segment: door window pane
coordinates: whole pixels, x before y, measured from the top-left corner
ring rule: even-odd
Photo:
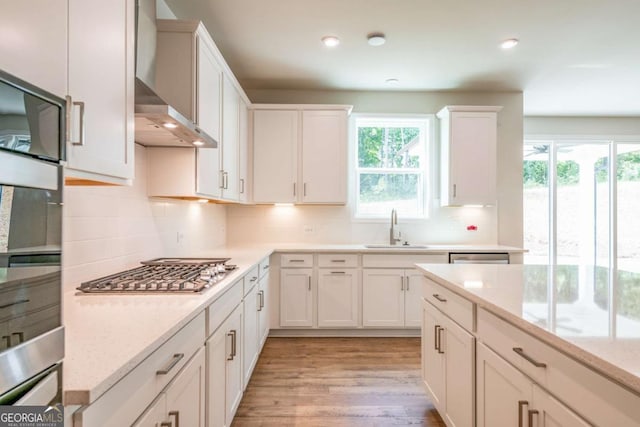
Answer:
[[[524,254],[525,262],[533,264],[545,264],[549,262],[549,153],[550,145],[545,143],[535,143],[524,145],[523,172],[523,200],[524,246],[529,252]]]

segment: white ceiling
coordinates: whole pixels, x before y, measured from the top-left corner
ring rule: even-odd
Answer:
[[[505,90],[524,91],[525,115],[571,115],[640,116],[640,0],[188,0],[165,0],[179,18],[202,19],[242,86],[246,89],[407,90],[415,91],[456,90],[486,91]],[[384,32],[388,43],[379,47],[368,46],[365,36],[372,32]],[[323,35],[337,35],[342,41],[337,48],[327,48],[319,41]],[[503,51],[497,45],[506,38],[518,38],[521,42],[514,50]],[[389,78],[397,78],[401,83],[393,88],[384,82]]]

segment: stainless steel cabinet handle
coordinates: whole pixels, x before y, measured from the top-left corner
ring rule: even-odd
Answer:
[[[443,327],[440,327],[438,331],[438,353],[443,354],[445,353],[443,349],[442,351],[442,337],[440,333],[441,332],[445,330]]]
[[[306,187],[306,183],[303,183],[303,195],[305,198],[307,194]]]
[[[224,189],[228,189],[228,172],[225,171],[223,175],[224,179]]]
[[[289,260],[289,262],[304,262],[304,260],[302,259],[293,259]]]
[[[184,356],[184,353],[177,353],[173,355],[172,359],[165,368],[162,369],[157,371],[156,372],[157,375],[165,375],[169,373],[178,363]]]
[[[296,194],[296,183],[293,183],[293,195],[295,198]]]
[[[438,335],[439,337],[438,331],[440,327],[439,325],[435,325],[434,328],[434,349],[437,350],[438,350],[439,345],[438,340]]]
[[[80,101],[73,101],[71,105],[79,107],[79,130],[78,141],[71,141],[71,144],[77,146],[84,146],[85,121],[85,103]]]
[[[453,184],[453,197],[455,198],[457,195],[457,185],[455,184]]]
[[[437,299],[438,301],[443,302],[447,302],[447,300],[439,295],[440,294],[433,294],[433,297]]]
[[[332,259],[331,262],[336,263],[344,263],[347,261],[344,259]]]
[[[539,368],[546,368],[547,365],[545,363],[539,362],[534,359],[530,356],[526,354],[522,348],[516,347],[512,349],[514,350],[513,351],[520,356],[535,366]]]
[[[311,276],[308,276],[308,290],[311,291]]]
[[[245,180],[241,178],[240,181],[240,194],[244,194],[245,190]]]
[[[10,336],[17,336],[18,338],[18,343],[20,343],[24,342],[24,332],[15,332],[10,334],[12,335]]]
[[[228,334],[226,335],[231,337],[231,351],[229,356],[226,360],[234,360],[234,359],[236,355],[236,334],[237,334],[236,330],[230,330]]]
[[[2,305],[0,305],[0,309],[2,309],[17,305],[27,303],[31,301],[28,299],[22,299],[24,300],[19,300],[14,302]]]
[[[225,180],[224,175],[224,170],[220,170],[219,173],[219,187],[220,189],[224,189],[225,188],[224,183]]]
[[[7,335],[3,336],[2,335],[2,340],[6,341],[5,342],[5,347],[7,348],[11,347],[11,337]]]
[[[179,411],[170,411],[168,414],[170,417],[175,416],[175,427],[179,427],[180,426],[179,421]]]
[[[406,276],[406,291],[409,291],[410,289],[410,277],[408,276]]]
[[[346,272],[344,271],[332,271],[329,273],[334,274],[346,274]]]
[[[250,282],[255,282],[257,279],[256,275],[255,277],[254,275],[250,280]]]
[[[173,426],[172,422],[161,422],[160,427],[173,427]]]
[[[401,281],[401,291],[404,291],[404,276],[402,276],[400,277]]]
[[[534,427],[533,420],[534,415],[538,415],[540,411],[536,410],[529,410],[528,413],[528,427]]]
[[[265,270],[269,269],[269,265],[265,265],[263,269]]]
[[[522,410],[524,406],[528,406],[528,401],[523,400],[519,400],[521,401],[518,401],[518,427],[524,427],[523,424],[524,415],[523,414],[523,410]]]
[[[264,291],[259,291],[257,295],[258,297],[258,310],[256,311],[262,311],[262,310],[264,306]]]

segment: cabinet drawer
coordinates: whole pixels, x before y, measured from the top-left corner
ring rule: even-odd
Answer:
[[[244,294],[242,295],[247,295],[256,284],[257,284],[259,276],[259,265],[256,265],[249,270],[244,277]]]
[[[475,321],[474,309],[475,305],[471,302],[429,279],[425,278],[423,286],[424,298],[468,331],[475,331]]]
[[[119,427],[132,424],[144,410],[176,376],[198,350],[203,346],[205,335],[205,315],[202,311],[196,318],[192,320],[175,334],[119,381],[102,396],[83,410],[74,414],[74,425],[90,426]]]
[[[363,267],[376,268],[414,268],[416,263],[448,263],[447,254],[443,253],[439,254],[407,254],[403,255],[395,254],[363,254]]]
[[[352,268],[358,266],[358,254],[319,254],[318,257],[318,267],[335,267]]]
[[[241,302],[243,295],[243,288],[242,279],[235,282],[222,296],[206,308],[207,320],[207,325],[206,336],[209,337],[222,323]]]
[[[281,267],[301,267],[308,268],[313,266],[313,254],[281,254]]]
[[[261,278],[265,275],[268,274],[270,266],[270,257],[267,257],[261,261],[259,265],[259,278]]]
[[[596,425],[635,426],[640,418],[640,396],[624,389],[607,378],[545,343],[481,308],[478,312],[478,338],[509,362],[515,366],[558,399],[590,422]],[[515,352],[513,348],[520,349],[529,360]],[[537,368],[533,362],[546,364]],[[607,340],[603,337],[603,346]]]

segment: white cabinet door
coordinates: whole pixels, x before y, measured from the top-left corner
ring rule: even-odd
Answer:
[[[298,190],[296,187],[297,171],[298,112],[290,110],[253,110],[253,199],[255,203],[295,202]]]
[[[230,425],[233,418],[242,398],[243,388],[242,349],[242,305],[239,305],[233,312],[225,322],[226,327],[231,335],[231,357],[227,360],[226,375],[226,400],[225,415],[226,425]]]
[[[69,23],[68,92],[76,104],[71,112],[71,143],[67,148],[68,169],[67,176],[86,178],[85,172],[105,176],[106,180],[133,179],[134,127],[134,60],[134,0],[118,0],[113,3],[93,0],[69,0]]]
[[[528,410],[532,407],[532,385],[531,381],[511,365],[483,344],[478,342],[476,354],[476,382],[477,427],[511,427],[519,425],[526,425],[526,422],[518,421],[526,419]]]
[[[426,389],[435,407],[442,414],[444,414],[445,378],[444,374],[445,368],[445,361],[443,353],[439,350],[440,342],[439,329],[441,326],[441,315],[435,308],[424,300],[422,312],[423,316],[422,331],[423,336],[422,343],[422,378]]]
[[[248,175],[249,166],[248,147],[249,142],[248,138],[249,132],[248,107],[244,100],[240,96],[239,111],[239,164],[238,175],[239,197],[239,202],[249,202]]]
[[[158,427],[161,423],[169,421],[167,412],[166,411],[166,397],[165,393],[161,393],[145,412],[142,415],[131,427]]]
[[[244,308],[243,341],[243,384],[245,389],[249,381],[259,353],[258,349],[259,339],[259,311],[261,299],[257,284],[244,298],[243,304]],[[245,284],[247,279],[245,277]]]
[[[578,415],[562,403],[560,402],[536,385],[533,385],[533,409],[529,411],[528,417],[532,422],[526,425],[530,427],[587,427],[592,425]]]
[[[404,314],[405,310],[404,305],[404,270],[392,269],[364,269],[362,282],[363,326],[368,327],[404,327]]]
[[[67,93],[67,20],[68,0],[51,0],[37,3],[21,0],[8,0],[2,2],[0,17],[0,26],[2,33],[0,40],[0,69],[59,97],[64,98]]]
[[[299,269],[288,268],[281,269],[280,304],[280,325],[284,327],[308,327],[313,326],[313,300],[312,277],[312,269]]]
[[[318,279],[318,327],[357,327],[359,323],[359,302],[360,298],[359,285],[359,277],[358,270],[354,269],[320,269]]]
[[[205,423],[205,351],[201,348],[185,366],[166,390],[166,401],[167,419],[171,421],[173,426],[183,425],[181,426],[204,427]]]
[[[259,332],[259,337],[258,352],[259,354],[269,334],[270,326],[269,282],[269,275],[265,274],[259,281],[259,292],[260,302],[258,320],[259,324],[258,328]]]
[[[193,118],[197,125],[217,141],[221,142],[222,91],[222,70],[213,52],[214,50],[208,37],[202,33],[205,28],[199,28],[196,40],[197,46],[197,70],[195,88],[197,94],[196,99],[196,117]]]
[[[302,111],[302,202],[307,203],[346,203],[347,182],[347,112],[343,110],[331,111]]]
[[[220,166],[220,148],[201,148],[196,150],[197,154],[196,163],[196,192],[201,195],[216,198],[220,198],[222,194],[222,186],[223,182],[222,173]]]
[[[442,161],[441,170],[441,204],[446,205],[483,205],[496,204],[497,113],[502,107],[461,107],[452,106],[443,108],[437,115],[441,120],[441,157]]]
[[[235,87],[227,76],[223,76],[223,123],[222,130],[223,134],[222,143],[222,159],[223,181],[222,198],[229,200],[238,200],[239,196],[239,180],[238,176],[239,160],[239,119],[240,97]]]
[[[422,321],[423,282],[425,279],[423,274],[416,270],[405,270],[405,320],[404,318],[405,327],[413,327],[420,328]]]
[[[460,427],[470,426],[474,425],[474,371],[475,349],[475,338],[448,317],[442,316],[442,326],[440,348],[445,359],[445,404],[446,410],[444,416],[448,425]]]

